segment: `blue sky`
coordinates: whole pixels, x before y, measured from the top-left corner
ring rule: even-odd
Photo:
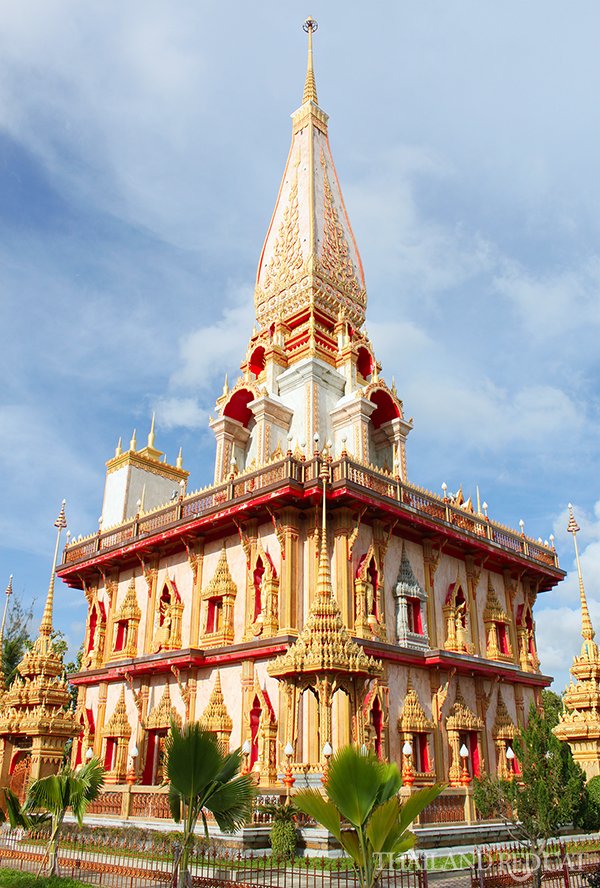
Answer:
[[[565,532],[567,501],[575,502],[591,613],[600,631],[599,361],[600,309],[600,115],[599,106],[600,8],[595,0],[566,5],[556,0],[382,2],[369,11],[359,3],[317,0],[310,8],[281,3],[149,2],[82,4],[74,0],[21,1],[0,10],[0,433],[0,575],[15,574],[15,589],[41,613],[53,547],[53,521],[63,495],[74,534],[95,529],[102,502],[104,466],[120,435],[127,442],[135,425],[142,440],[153,409],[157,410],[157,443],[173,460],[181,444],[194,488],[212,477],[213,442],[205,425],[226,371],[234,377],[252,326],[252,293],[256,266],[290,143],[290,113],[301,103],[306,41],[300,25],[309,12],[319,21],[314,55],[320,104],[329,113],[333,153],[365,269],[369,299],[367,327],[388,380],[393,376],[415,428],[409,439],[409,477],[432,490],[479,487],[493,518],[545,539],[553,531],[568,580],[536,606],[542,665],[563,686],[578,643],[578,602],[571,543]],[[86,620],[83,595],[63,587],[58,594],[56,619],[76,649]]]

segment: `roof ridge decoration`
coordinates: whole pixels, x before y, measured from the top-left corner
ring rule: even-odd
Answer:
[[[598,661],[599,657],[599,650],[597,645],[594,640],[595,635],[588,608],[584,585],[577,541],[577,533],[581,530],[574,517],[572,504],[568,503],[569,515],[569,521],[567,527],[567,531],[572,534],[575,550],[582,618],[582,627],[581,634],[584,641],[581,651],[581,657],[589,660]]]
[[[334,671],[367,675],[378,677],[383,675],[382,662],[367,655],[361,646],[352,639],[343,621],[339,605],[333,594],[327,544],[326,511],[326,485],[329,472],[328,458],[324,460],[321,477],[323,487],[322,518],[316,591],[305,626],[295,642],[286,652],[267,666],[268,673],[276,677],[283,677],[290,674],[328,672]]]

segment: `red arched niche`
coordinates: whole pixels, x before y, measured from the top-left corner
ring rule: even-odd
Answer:
[[[357,362],[357,371],[363,378],[367,379],[372,375],[374,364],[373,357],[367,348],[362,347],[358,349]]]
[[[395,418],[400,418],[400,412],[398,407],[389,393],[381,389],[376,389],[370,396],[371,402],[375,404],[376,408],[371,416],[371,422],[376,430],[383,424]]]
[[[234,393],[226,405],[223,411],[224,415],[238,421],[246,428],[252,416],[252,412],[247,406],[255,397],[254,393],[247,389],[240,389]]]
[[[257,377],[261,374],[265,367],[265,350],[263,346],[259,346],[253,350],[253,351],[249,361],[249,368],[251,373],[256,377]]]

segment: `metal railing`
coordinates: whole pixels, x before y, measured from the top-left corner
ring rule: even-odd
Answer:
[[[304,857],[290,861],[271,856],[262,856],[216,847],[207,847],[199,843],[194,849],[190,865],[194,886],[205,888],[331,888],[360,888],[347,859]],[[163,843],[154,848],[151,833],[143,840],[111,841],[104,836],[97,842],[89,834],[79,837],[69,836],[60,846],[58,858],[61,875],[76,878],[88,884],[101,885],[107,888],[145,888],[152,885],[173,885],[179,847],[176,839],[167,846]],[[44,860],[45,842],[43,837],[15,832],[0,836],[0,865],[23,870],[37,871]],[[427,872],[424,857],[415,859],[399,858],[383,870],[379,883],[382,888],[427,888]]]
[[[474,857],[475,861],[472,871],[472,888],[505,888],[517,884],[526,887],[536,885],[541,872],[541,884],[547,888],[587,888],[587,874],[600,871],[600,838],[591,841],[555,842],[548,843],[541,854],[537,854],[529,851],[521,845],[511,844],[500,846],[477,848]]]
[[[318,478],[322,460],[319,455],[307,461],[288,455],[255,471],[233,476],[226,482],[180,497],[177,501],[140,515],[118,526],[72,542],[64,548],[63,568],[91,559],[99,554],[151,536],[172,527],[190,522],[217,512],[227,505],[253,498],[260,491],[272,490],[292,484],[302,488],[313,487]],[[472,513],[429,491],[403,482],[383,469],[365,465],[345,455],[331,464],[333,486],[350,485],[360,490],[371,492],[415,513],[453,527],[551,568],[558,568],[558,559],[554,548],[533,540],[480,514]]]

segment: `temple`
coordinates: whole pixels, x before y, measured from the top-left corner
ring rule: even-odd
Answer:
[[[57,575],[86,595],[88,610],[82,670],[71,679],[78,688],[73,764],[82,762],[90,748],[106,764],[108,789],[95,811],[143,817],[169,815],[163,780],[162,748],[172,720],[199,719],[225,745],[245,747],[246,763],[263,792],[281,792],[288,743],[290,772],[303,781],[320,781],[329,751],[352,741],[402,765],[407,786],[445,781],[450,787],[423,820],[465,820],[470,779],[483,771],[507,773],[507,753],[515,731],[551,680],[540,672],[533,611],[536,597],[563,579],[554,548],[501,525],[459,495],[434,494],[409,482],[407,439],[413,427],[393,382],[388,385],[365,328],[366,290],[363,268],[331,154],[327,115],[319,105],[311,49],[317,22],[307,19],[308,63],[301,106],[292,116],[291,148],[258,265],[255,293],[256,325],[241,361],[241,375],[232,385],[226,380],[210,424],[217,443],[212,484],[193,492],[180,456],[172,466],[156,448],[153,424],[147,446],[140,450],[135,437],[108,461],[101,525],[93,535],[69,541]]]
[[[570,514],[567,530],[573,535],[580,596],[582,623],[582,644],[579,656],[575,657],[570,671],[573,677],[563,696],[564,709],[559,724],[553,732],[562,740],[568,742],[572,750],[574,758],[584,770],[588,779],[600,775],[600,652],[595,640],[595,634],[589,613],[585,591],[577,541],[577,534],[580,529],[575,519],[571,504],[568,505]]]

